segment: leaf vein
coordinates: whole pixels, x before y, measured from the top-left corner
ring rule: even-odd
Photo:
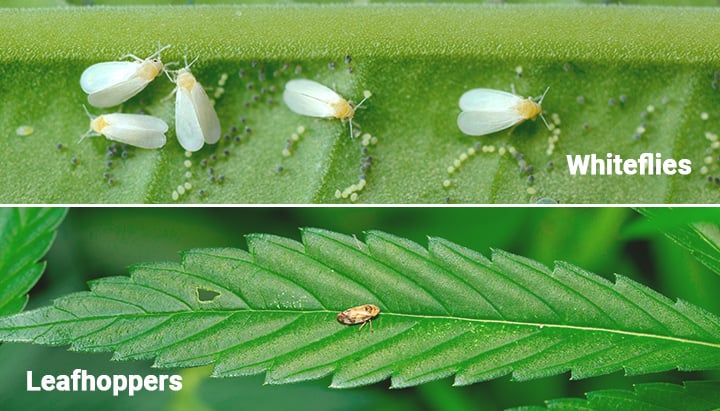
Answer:
[[[327,267],[335,272],[336,274],[357,285],[357,287],[366,290],[370,294],[383,306],[387,306],[387,304],[378,294],[374,292],[368,287],[360,283],[356,280],[343,273],[342,271],[336,270],[326,264],[318,259],[306,253],[307,257]],[[368,257],[367,253],[354,247],[351,247],[336,239],[326,235],[321,232],[316,232],[313,234],[320,236],[325,239],[345,248],[347,250],[355,254],[360,254],[364,258]]]

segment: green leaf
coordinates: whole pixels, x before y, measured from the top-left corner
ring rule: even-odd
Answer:
[[[0,340],[66,345],[77,351],[113,351],[116,360],[154,359],[158,367],[191,367],[214,363],[213,375],[223,377],[266,373],[266,383],[277,384],[333,376],[332,387],[353,387],[392,378],[392,387],[406,387],[453,375],[457,386],[509,375],[520,381],[572,371],[573,378],[585,378],[624,369],[629,375],[675,369],[702,370],[720,367],[720,318],[686,302],[670,300],[644,286],[619,275],[615,284],[567,263],[557,262],[553,271],[532,260],[495,250],[491,261],[473,251],[439,238],[430,238],[428,249],[401,238],[377,231],[368,232],[365,244],[350,236],[317,229],[305,229],[302,244],[285,238],[261,234],[248,236],[249,252],[235,249],[197,249],[183,253],[183,264],[163,263],[132,266],[131,277],[110,277],[93,281],[89,292],[72,294],[56,300],[53,306],[0,319]],[[335,317],[340,311],[366,303],[377,304],[383,311],[365,330],[339,324]]]
[[[668,383],[649,383],[636,385],[634,391],[626,390],[603,390],[586,393],[587,400],[576,398],[565,398],[546,401],[546,407],[519,407],[513,409],[526,411],[551,409],[556,410],[592,410],[596,411],[611,410],[664,411],[674,410],[685,411],[717,409],[720,405],[720,382],[712,381],[687,381],[682,386]]]
[[[39,208],[0,208],[0,315],[7,315],[21,311],[25,306],[29,298],[27,294],[32,287],[39,279],[45,268],[45,262],[38,262],[45,254],[51,246],[56,234],[56,230],[66,214],[66,209],[60,208],[43,209]]]
[[[697,209],[660,209],[642,208],[637,210],[644,215],[671,240],[687,250],[703,264],[720,276],[720,213],[718,209],[710,208],[701,210]]]
[[[371,203],[525,203],[547,198],[564,203],[717,203],[719,193],[704,178],[720,173],[713,156],[704,176],[700,173],[711,144],[704,133],[717,131],[715,73],[720,65],[720,9],[704,8],[618,7],[551,5],[501,5],[415,4],[347,5],[315,5],[114,7],[0,10],[0,38],[6,40],[0,54],[4,104],[0,108],[0,127],[7,135],[0,142],[0,167],[5,185],[0,202],[65,202],[320,203],[349,202],[350,198],[336,198],[337,191],[349,193],[364,175],[366,184],[355,201]],[[112,143],[100,137],[77,142],[89,125],[81,106],[87,100],[77,81],[87,66],[131,53],[144,57],[157,50],[158,44],[173,44],[162,56],[166,62],[199,57],[192,71],[212,96],[217,92],[216,107],[228,140],[207,147],[187,159],[173,136],[173,101],[164,99],[174,88],[163,76],[119,109],[125,112],[143,111],[169,121],[168,145],[159,150],[111,148]],[[549,121],[556,112],[562,132],[553,152],[547,155],[549,133],[540,121],[523,123],[513,131],[477,138],[465,136],[456,127],[458,97],[472,87],[510,90],[511,83],[522,96],[536,96],[551,87],[543,103]],[[282,102],[282,89],[289,78],[308,77],[333,87],[348,99],[358,101],[366,89],[374,94],[354,118],[362,131],[378,138],[376,145],[363,146],[362,139],[348,139],[348,127],[335,120],[307,118],[291,113]],[[614,153],[630,159],[647,152],[692,160],[694,172],[688,176],[575,177],[569,174],[564,155]],[[287,143],[300,125],[306,129],[297,142]],[[32,126],[32,135],[16,135],[20,126]],[[638,141],[632,136],[643,122],[646,131]],[[523,155],[522,159],[511,156],[510,147]],[[702,112],[711,113],[707,122],[701,119]],[[224,73],[229,77],[219,93]],[[91,110],[95,115],[113,110]]]

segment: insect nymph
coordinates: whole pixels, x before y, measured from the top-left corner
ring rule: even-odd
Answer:
[[[366,323],[370,323],[370,327],[372,330],[372,319],[376,317],[380,313],[380,309],[376,305],[370,304],[366,304],[345,310],[337,315],[337,320],[341,323],[347,325],[363,324],[359,327],[362,329]]]

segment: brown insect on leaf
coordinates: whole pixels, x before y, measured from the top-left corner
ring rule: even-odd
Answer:
[[[370,329],[372,329],[372,319],[376,317],[380,313],[380,309],[376,305],[370,304],[366,304],[345,310],[337,315],[337,319],[341,324],[350,325],[362,324],[359,329],[360,331],[366,323],[370,323]]]

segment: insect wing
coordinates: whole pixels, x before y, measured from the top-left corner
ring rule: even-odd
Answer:
[[[190,95],[198,123],[202,129],[202,133],[205,143],[214,144],[219,140],[221,132],[220,123],[217,114],[206,93],[200,83],[196,82],[191,91]]]
[[[343,324],[349,325],[353,325],[367,322],[367,321],[371,320],[378,315],[380,311],[378,307],[370,304],[355,307],[345,310],[337,315],[337,320]]]
[[[351,325],[355,324],[348,316],[346,311],[344,311],[336,315],[336,317],[337,321],[343,324],[347,325]]]
[[[335,117],[335,109],[332,105],[344,99],[334,91],[327,87],[314,81],[303,79],[297,79],[287,82],[283,95],[283,99],[286,105],[293,111],[299,114],[308,116],[325,118],[330,117]]]
[[[168,125],[162,119],[153,116],[141,114],[114,113],[103,115],[109,124],[122,124],[131,129],[145,129],[162,132],[163,133],[168,131]]]
[[[181,146],[186,150],[192,152],[200,150],[203,146],[205,141],[203,135],[203,130],[200,124],[198,116],[192,96],[190,91],[182,87],[178,87],[176,91],[175,117],[176,125],[176,135]]]
[[[515,108],[522,99],[516,95],[502,91],[490,89],[479,88],[470,90],[464,93],[459,100],[459,106],[462,111],[491,111],[496,112]]]
[[[140,67],[140,63],[136,62],[105,62],[92,65],[82,73],[80,81],[81,87],[85,93],[92,94],[126,81],[136,74]]]
[[[352,325],[359,324],[368,320],[372,318],[367,312],[363,311],[359,311],[355,308],[344,311],[337,315],[337,320],[342,323],[348,325]]]
[[[145,88],[149,84],[150,80],[144,79],[140,77],[133,77],[133,78],[117,84],[113,86],[99,91],[88,96],[88,102],[95,107],[109,107],[119,105],[137,94]]]
[[[460,130],[465,134],[473,136],[480,136],[493,133],[510,127],[524,120],[526,120],[515,110],[507,110],[503,112],[479,111],[464,111],[460,113],[457,119],[457,124]]]
[[[103,116],[109,124],[102,129],[102,134],[109,139],[123,143],[143,148],[151,149],[163,147],[166,142],[166,137],[164,134],[168,129],[167,124],[162,120],[153,116],[130,114],[116,113]]]

